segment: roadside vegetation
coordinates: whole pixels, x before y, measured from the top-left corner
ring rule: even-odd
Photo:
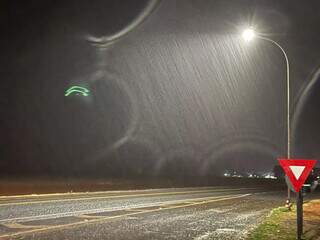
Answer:
[[[284,207],[280,207],[272,210],[263,222],[249,234],[248,239],[251,240],[296,240],[296,209],[294,205],[291,211]],[[304,204],[304,232],[303,239],[308,240],[320,240],[320,200],[313,200]]]

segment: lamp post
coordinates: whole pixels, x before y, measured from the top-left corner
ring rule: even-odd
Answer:
[[[280,49],[285,59],[286,65],[286,82],[287,108],[287,114],[286,112],[287,118],[286,117],[287,122],[287,158],[290,159],[291,155],[291,136],[290,115],[290,79],[289,62],[288,57],[285,51],[281,46],[280,44],[273,40],[260,35],[255,33],[254,29],[252,28],[248,28],[243,31],[242,36],[245,41],[250,41],[254,39],[255,38],[261,39],[267,41],[271,43]],[[290,204],[290,190],[288,186],[288,204]]]

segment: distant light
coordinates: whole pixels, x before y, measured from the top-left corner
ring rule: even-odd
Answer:
[[[255,30],[254,32],[253,28],[248,28],[244,30],[242,34],[243,39],[246,41],[251,41],[255,36]]]
[[[78,86],[73,86],[69,88],[65,91],[65,96],[68,96],[72,94],[84,96],[88,96],[90,91],[86,88]]]
[[[276,179],[278,178],[271,174],[267,174],[263,176],[265,177],[263,178],[272,179]]]

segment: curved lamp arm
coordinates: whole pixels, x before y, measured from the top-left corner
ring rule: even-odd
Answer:
[[[281,46],[280,44],[273,40],[265,37],[259,36],[255,36],[258,38],[270,42],[278,47],[281,51],[282,52],[286,62],[286,75],[287,93],[287,158],[290,159],[291,153],[291,135],[290,116],[290,75],[289,62],[288,57],[285,51]]]

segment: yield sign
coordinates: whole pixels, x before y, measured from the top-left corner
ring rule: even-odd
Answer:
[[[316,160],[296,159],[279,159],[279,162],[283,169],[286,175],[289,179],[292,184],[295,191],[299,192],[302,186],[306,180],[312,169],[315,165],[316,164]]]

